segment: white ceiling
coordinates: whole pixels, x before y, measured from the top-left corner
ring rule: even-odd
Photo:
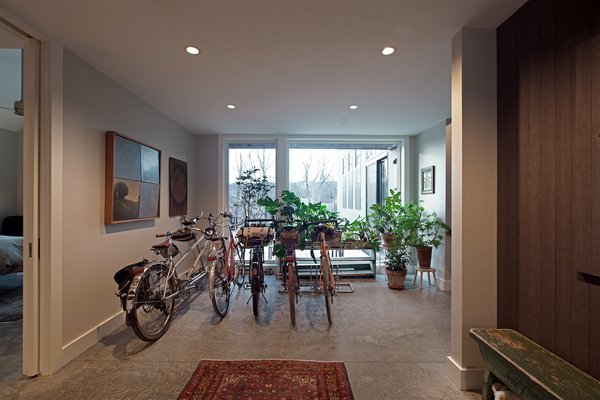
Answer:
[[[450,116],[451,37],[462,27],[496,27],[523,4],[524,0],[417,1],[343,0],[231,0],[209,1],[159,0],[70,0],[0,0],[4,8],[65,45],[70,50],[174,120],[195,133],[264,134],[417,134]],[[394,45],[398,52],[385,58],[379,52],[384,45]],[[200,47],[201,55],[191,57],[184,50],[189,45]],[[235,111],[224,108],[229,102],[237,105]],[[354,111],[347,109],[352,103],[361,107]]]

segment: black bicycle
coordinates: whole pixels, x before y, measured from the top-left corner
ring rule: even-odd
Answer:
[[[272,219],[247,219],[238,234],[240,242],[245,250],[250,250],[250,264],[248,270],[248,281],[245,285],[245,289],[251,291],[251,297],[248,301],[252,300],[253,313],[255,317],[258,316],[259,304],[259,299],[261,295],[267,303],[264,293],[267,287],[264,278],[264,246],[273,240],[274,234],[274,225],[275,221]]]

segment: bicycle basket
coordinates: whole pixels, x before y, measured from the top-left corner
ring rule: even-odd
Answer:
[[[339,243],[341,240],[341,231],[340,231],[333,229],[327,228],[329,229],[324,230],[325,236],[326,241],[335,243]],[[315,243],[319,241],[319,231],[315,230],[311,233],[311,241]]]
[[[295,230],[291,230],[289,231],[285,230],[280,233],[279,239],[282,244],[287,246],[291,246],[297,244],[298,240],[298,232]]]
[[[254,246],[267,243],[273,239],[274,233],[272,227],[262,227],[244,227],[239,230],[237,234],[240,241],[244,246]]]

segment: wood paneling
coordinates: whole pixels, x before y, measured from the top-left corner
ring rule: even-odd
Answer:
[[[600,4],[594,1],[530,1],[498,28],[498,314],[499,327],[514,328],[595,377],[600,379],[600,287],[582,278],[580,271],[600,275]]]

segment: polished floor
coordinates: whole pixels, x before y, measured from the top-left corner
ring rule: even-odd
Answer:
[[[214,315],[207,293],[203,291],[197,293],[179,307],[176,318],[165,336],[153,344],[141,343],[126,326],[118,329],[53,375],[33,378],[16,378],[0,383],[0,399],[176,399],[200,359],[290,359],[343,361],[346,366],[355,399],[445,399],[481,399],[480,394],[461,392],[448,379],[445,372],[450,336],[450,295],[431,288],[398,291],[387,289],[383,275],[373,279],[350,280],[356,292],[337,296],[333,305],[334,321],[332,328],[328,326],[322,296],[306,293],[300,299],[296,329],[290,326],[287,296],[278,293],[279,283],[270,275],[267,293],[268,304],[261,302],[261,314],[255,321],[250,305],[245,304],[249,293],[242,290],[234,292],[229,314],[222,321]]]

